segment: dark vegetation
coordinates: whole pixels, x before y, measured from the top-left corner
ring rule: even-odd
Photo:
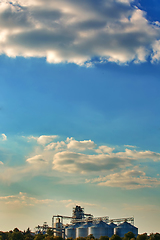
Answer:
[[[35,235],[32,233],[31,232],[29,228],[25,231],[23,231],[23,232],[16,228],[13,231],[5,232],[0,231],[0,240],[63,240],[63,238],[55,236],[53,236],[53,231],[50,229],[48,229],[46,234],[42,234],[40,233]],[[160,240],[160,234],[158,233],[152,233],[149,235],[146,234],[148,233],[139,234],[136,238],[135,235],[131,232],[127,232],[123,238],[122,238],[117,235],[113,235],[110,239],[108,236],[101,236],[99,239],[100,240]],[[76,238],[76,240],[99,240],[97,239],[95,239],[93,235],[88,235],[90,236]],[[68,240],[73,240],[72,238],[68,238]]]

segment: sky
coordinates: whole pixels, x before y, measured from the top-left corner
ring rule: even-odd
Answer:
[[[96,217],[105,216],[112,218],[130,217],[135,216],[135,226],[139,228],[139,233],[160,232],[160,147],[159,143],[160,135],[160,113],[159,109],[160,97],[160,4],[159,0],[58,0],[0,0],[0,7],[0,231],[8,231],[16,227],[25,231],[29,226],[33,232],[35,226],[40,225],[45,221],[51,226],[52,216],[57,214],[71,216],[73,207],[77,204],[83,206],[86,213],[92,214]]]

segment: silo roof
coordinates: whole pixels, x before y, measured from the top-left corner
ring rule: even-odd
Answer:
[[[108,225],[114,228],[117,227],[117,224],[115,224],[112,222]]]
[[[111,226],[106,223],[102,221],[101,221],[98,223],[93,225],[93,227],[101,228],[101,227],[105,228],[103,227],[107,228],[111,228]],[[91,225],[91,227],[92,227],[92,226]]]
[[[115,228],[137,228],[135,226],[127,222],[124,222],[122,223]]]

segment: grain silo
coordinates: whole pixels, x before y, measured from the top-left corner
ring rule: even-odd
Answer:
[[[92,222],[89,222],[85,223],[80,226],[76,229],[76,238],[81,237],[87,237],[89,235],[88,232],[88,228],[92,226]]]
[[[76,237],[76,229],[82,224],[80,223],[75,223],[77,224],[73,224],[68,227],[67,226],[66,232],[67,233],[65,233],[67,238],[71,238],[75,239]]]
[[[111,237],[113,234],[113,228],[111,227],[106,223],[102,221],[99,221],[101,222],[95,224],[92,226],[88,228],[88,232],[89,236],[90,234],[94,234],[92,235],[96,238],[100,238],[102,236],[106,236]]]
[[[115,234],[115,229],[117,226],[118,225],[112,222],[109,224],[110,228],[111,226],[113,230],[113,234]]]
[[[124,237],[125,234],[129,232],[133,232],[135,235],[136,238],[138,234],[138,228],[134,226],[126,221],[116,227],[115,230],[115,234],[119,235],[120,237]]]

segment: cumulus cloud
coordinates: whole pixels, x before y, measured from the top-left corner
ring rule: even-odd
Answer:
[[[55,1],[49,0],[45,1],[39,0],[29,0],[27,1],[21,0],[13,1],[0,1],[0,53],[12,57],[20,56],[29,57],[46,57],[46,60],[51,63],[72,62],[81,65],[85,64],[89,66],[91,65],[90,61],[97,56],[101,62],[110,61],[120,63],[124,63],[132,61],[138,62],[142,62],[146,61],[147,56],[151,54],[152,48],[157,49],[154,45],[160,37],[159,22],[151,23],[147,21],[145,12],[131,5],[129,0],[111,0],[103,1],[79,0],[75,1],[71,0],[63,0]],[[152,59],[158,59],[156,49]]]
[[[2,139],[2,141],[6,141],[7,140],[7,136],[3,133],[2,135],[1,133]]]
[[[58,142],[60,141],[56,142],[52,142],[46,146],[44,150],[54,150],[52,149],[58,150],[62,149],[66,147],[66,143],[64,141]]]
[[[25,161],[28,162],[32,164],[46,163],[46,162],[43,157],[42,155],[37,155],[35,156],[34,156],[30,158],[29,158]]]
[[[72,152],[65,150],[66,151],[63,150],[54,154],[53,159],[53,169],[62,172],[80,172],[78,173],[94,172],[112,170],[118,169],[133,165],[135,161],[142,159],[146,159],[144,160],[150,159],[154,161],[159,161],[160,159],[160,153],[158,153],[150,151],[141,151],[131,150],[126,148],[124,152],[111,152],[116,149],[106,146],[100,146],[99,148],[95,149],[96,154],[83,154],[79,152]],[[76,146],[81,146],[81,142],[75,141]],[[80,148],[79,148],[79,150],[85,150]],[[90,145],[89,148],[90,150]]]
[[[41,135],[37,140],[38,143],[44,145],[52,141],[56,138],[57,138],[57,135],[48,135],[50,136],[45,135]]]
[[[127,170],[129,171],[125,171],[118,173],[111,174],[104,177],[101,177],[90,180],[86,180],[86,182],[98,183],[99,186],[116,187],[127,189],[131,189],[148,188],[155,187],[160,185],[160,180],[159,178],[155,178],[147,177],[145,173],[143,171],[133,170]]]
[[[55,135],[41,135],[40,137],[36,137],[32,136],[28,137],[28,139],[33,139],[37,141],[39,143],[37,144],[45,145],[51,142],[59,136]]]
[[[42,205],[47,206],[45,205],[51,206],[56,205],[60,205],[64,207],[68,208],[72,207],[76,205],[81,205],[85,207],[97,207],[98,205],[96,204],[79,201],[70,199],[54,200],[56,199],[39,199],[35,197],[31,196],[24,192],[19,192],[19,193],[14,195],[0,196],[0,202],[8,206],[15,207],[20,207],[18,208],[25,207],[31,207],[39,205],[42,206]]]
[[[131,150],[126,148],[125,151],[126,152],[118,152],[117,151],[116,156],[122,157],[126,157],[134,159],[152,159],[154,161],[159,161],[160,159],[160,153],[158,153],[150,151],[141,151]]]
[[[153,48],[152,58],[152,62],[159,62],[160,60],[160,40],[156,40],[153,44],[152,46]]]
[[[97,146],[94,142],[90,140],[78,141],[71,139],[72,140],[68,143],[67,148],[69,149],[73,149],[86,150],[95,148]]]
[[[52,203],[53,205],[54,201],[56,204],[56,201],[52,199],[36,199],[38,198],[28,196],[27,193],[19,192],[20,193],[16,195],[0,196],[0,202],[4,202],[6,205],[17,206],[21,207],[22,206],[34,206],[38,204],[43,204],[48,205]]]
[[[125,164],[127,166],[131,164],[130,162],[130,158],[125,157],[121,158],[122,157],[117,157],[114,155],[112,156],[104,154],[95,155],[91,155],[73,152],[63,151],[64,152],[59,152],[54,155],[53,160],[53,169],[62,172],[70,172],[68,173],[77,172],[82,173],[96,171],[94,172],[102,171],[111,170],[124,167]]]
[[[76,149],[80,151],[91,150],[95,148],[96,148],[97,145],[93,142],[95,141],[87,140],[79,141],[75,140],[72,136],[71,138],[67,138],[66,141],[62,141],[52,142],[45,147],[45,150],[60,150],[58,151],[66,149],[72,149],[76,150]]]
[[[116,149],[114,148],[113,148],[106,146],[99,146],[99,148],[95,150],[97,153],[110,153],[114,150]]]
[[[133,185],[137,187],[144,186],[148,187],[153,185],[158,186],[158,180],[152,178],[146,177],[144,172],[135,170],[135,169],[134,168],[142,163],[147,162],[160,161],[160,153],[147,150],[145,151],[138,151],[133,148],[135,146],[129,145],[131,149],[126,148],[124,151],[120,151],[115,147],[110,147],[106,145],[102,145],[98,146],[94,141],[88,140],[84,140],[78,141],[72,138],[68,138],[63,141],[55,141],[56,135],[43,135],[39,137],[29,137],[29,139],[33,139],[39,141],[40,145],[38,147],[36,142],[34,150],[28,157],[25,157],[26,161],[20,166],[8,166],[0,162],[1,166],[0,171],[0,179],[4,182],[8,183],[20,181],[23,178],[38,176],[55,177],[62,178],[56,181],[63,183],[68,182],[67,176],[74,179],[75,175],[79,178],[81,182],[84,182],[85,176],[89,176],[89,179],[105,173],[105,177],[99,181],[100,185],[112,186],[117,185],[120,178],[122,187],[129,182],[128,188],[133,188]],[[94,183],[98,182],[97,180],[93,180]],[[127,170],[125,169],[134,169],[132,170]],[[65,175],[65,182],[63,178]]]

